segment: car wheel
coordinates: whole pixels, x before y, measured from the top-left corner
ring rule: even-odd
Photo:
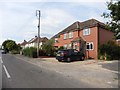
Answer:
[[[60,62],[63,60],[58,60]]]
[[[68,57],[67,60],[67,62],[70,62],[71,60],[72,59]]]
[[[82,56],[81,60],[84,60],[84,57]]]

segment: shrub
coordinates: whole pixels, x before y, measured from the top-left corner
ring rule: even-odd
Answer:
[[[106,57],[107,60],[111,60],[115,59],[119,60],[120,58],[120,46],[116,45],[115,42],[111,41],[110,40],[107,44],[103,44],[99,46],[99,54],[98,55],[99,57],[102,56]]]
[[[47,55],[44,50],[40,49],[39,52],[39,56],[47,56]]]
[[[23,50],[23,55],[34,58],[37,58],[37,49],[33,47],[28,48],[30,47],[28,47]]]
[[[47,56],[55,56],[55,52],[56,50],[54,46],[53,47],[54,41],[51,39],[49,40],[45,43],[42,45],[42,49]]]
[[[57,49],[60,50],[64,49],[64,47],[63,46],[59,46],[61,47]]]
[[[20,51],[14,50],[12,50],[11,53],[14,54],[20,54]]]

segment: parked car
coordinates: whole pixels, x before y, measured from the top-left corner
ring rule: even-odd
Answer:
[[[57,53],[56,58],[58,61],[67,61],[68,62],[78,60],[84,60],[85,56],[83,53],[78,51],[79,50],[71,49],[67,49],[63,50],[59,50]]]
[[[6,51],[5,50],[1,50],[2,55],[3,54],[6,54]]]

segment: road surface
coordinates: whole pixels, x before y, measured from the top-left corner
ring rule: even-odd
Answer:
[[[2,64],[1,59],[2,61],[1,49],[0,52],[0,90],[2,89]]]
[[[82,82],[79,82],[71,78],[63,76],[60,74],[53,71],[47,70],[38,66],[32,64],[23,60],[17,58],[10,54],[3,54],[2,58],[3,64],[3,68],[2,73],[3,77],[1,78],[3,78],[2,83],[2,88],[87,88],[91,87],[92,88],[93,86],[86,84]]]

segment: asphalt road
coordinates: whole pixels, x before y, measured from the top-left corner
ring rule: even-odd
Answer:
[[[3,63],[6,68],[8,74],[7,75],[5,69],[3,69],[2,74],[3,77],[2,82],[2,88],[87,88],[91,87],[91,88],[94,86],[91,86],[82,82],[79,82],[71,78],[63,76],[62,75],[57,73],[53,71],[47,70],[32,64],[27,62],[14,57],[13,55],[8,54],[4,54],[2,57],[2,59]]]
[[[1,59],[2,61],[1,49],[0,52],[0,90],[2,89],[2,66]]]

